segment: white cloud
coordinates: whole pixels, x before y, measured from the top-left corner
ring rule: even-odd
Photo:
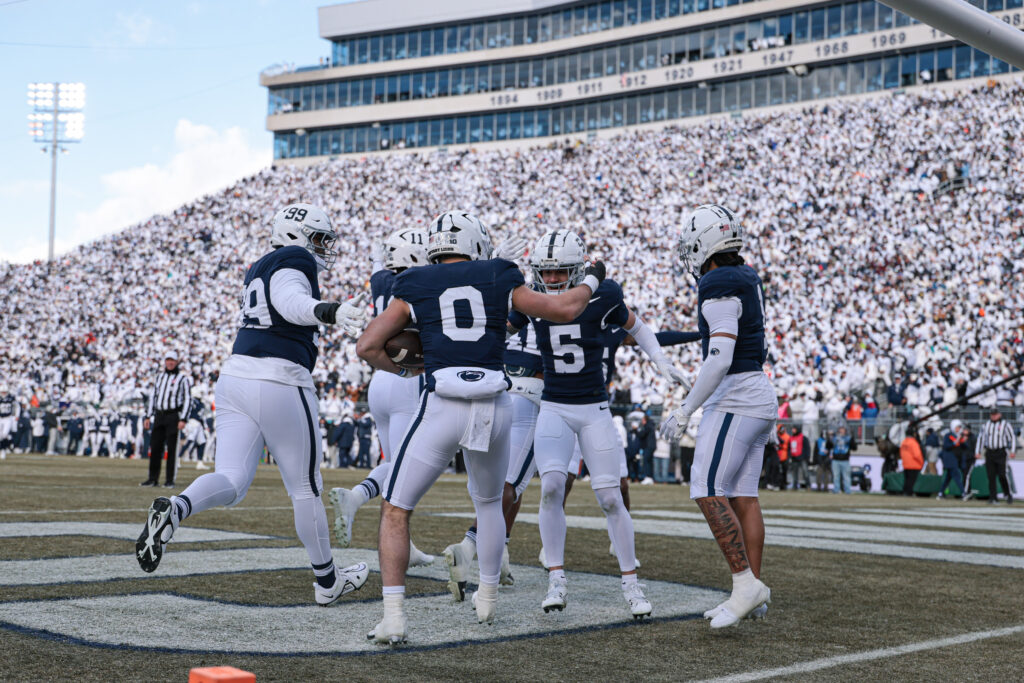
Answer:
[[[152,18],[137,12],[130,15],[119,12],[116,15],[114,29],[121,41],[134,46],[140,46],[159,41],[154,41],[156,25]]]
[[[219,132],[212,127],[181,119],[175,126],[175,153],[164,165],[151,164],[107,173],[100,178],[105,193],[94,209],[76,212],[71,230],[62,229],[65,237],[57,241],[56,253],[63,253],[75,246],[141,221],[155,214],[165,213],[185,203],[228,186],[244,176],[250,175],[269,165],[271,161],[271,150],[251,147],[244,131],[237,126]],[[47,235],[40,235],[39,239],[7,250],[0,244],[0,261],[25,262],[37,258],[45,258],[47,251]]]

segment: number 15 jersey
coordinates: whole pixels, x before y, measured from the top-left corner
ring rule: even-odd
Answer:
[[[605,329],[611,326],[624,326],[629,316],[620,285],[611,279],[605,279],[594,293],[583,313],[569,324],[560,324],[537,318],[532,319],[536,329],[537,345],[542,355],[544,370],[544,389],[541,400],[570,404],[590,404],[608,400],[603,360],[605,348]],[[509,320],[514,327],[523,327],[527,317],[516,313]]]

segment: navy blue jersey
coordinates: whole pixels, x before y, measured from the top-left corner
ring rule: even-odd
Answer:
[[[540,351],[537,345],[536,330],[528,318],[517,312],[513,312],[514,319],[511,315],[510,320],[514,327],[520,328],[518,333],[508,338],[504,355],[504,362],[507,367],[521,368],[527,375],[535,375],[543,371],[543,365]]]
[[[250,267],[245,276],[243,297],[240,318],[240,327],[231,353],[261,358],[281,358],[298,364],[312,372],[317,358],[318,325],[306,326],[293,324],[282,317],[272,304],[270,293],[271,278],[276,271],[288,268],[297,270],[304,274],[310,283],[312,298],[320,300],[316,261],[307,250],[296,246],[288,246],[273,251],[260,259]]]
[[[203,423],[203,417],[204,407],[202,401],[194,396],[191,400],[188,418],[197,420]]]
[[[543,358],[544,388],[542,399],[560,403],[587,404],[607,400],[604,356],[607,345],[606,331],[611,327],[625,325],[630,312],[624,303],[621,287],[614,280],[606,279],[600,285],[582,314],[571,323],[559,324],[540,319],[532,319],[536,328],[537,342]]]
[[[431,391],[434,387],[433,372],[446,367],[474,367],[502,371],[505,348],[506,327],[512,290],[524,284],[523,275],[514,263],[500,258],[482,261],[463,261],[408,269],[397,276],[392,294],[409,305],[413,318],[413,328],[419,331],[424,354],[426,383]]]
[[[373,317],[375,317],[385,310],[391,302],[393,295],[392,289],[393,289],[396,274],[390,270],[386,269],[381,269],[372,274],[370,281],[371,294],[373,313]]]
[[[702,357],[707,358],[710,335],[709,326],[701,310],[705,301],[726,298],[735,298],[740,301],[742,309],[738,324],[738,330],[733,360],[727,374],[760,371],[767,356],[763,295],[763,287],[760,279],[753,269],[745,265],[719,267],[703,275],[698,282],[698,329],[701,335]]]

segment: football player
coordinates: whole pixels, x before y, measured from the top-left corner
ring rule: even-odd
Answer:
[[[362,482],[351,489],[334,488],[328,493],[334,509],[334,528],[340,547],[349,547],[355,514],[362,505],[379,495],[383,489],[393,461],[394,450],[417,412],[420,395],[424,387],[424,377],[403,377],[387,372],[374,372],[368,388],[368,402],[371,415],[376,424],[384,461],[377,465]],[[373,272],[370,279],[372,312],[375,318],[385,310],[393,298],[392,291],[396,276],[409,268],[427,265],[426,232],[420,229],[410,228],[393,232],[373,254]],[[434,561],[434,556],[423,553],[410,541],[409,566],[427,565]]]
[[[293,505],[296,532],[307,551],[315,576],[314,597],[317,604],[327,605],[364,584],[369,571],[364,562],[341,569],[335,567],[331,552],[327,518],[321,498],[321,442],[316,433],[318,406],[311,374],[316,361],[319,324],[341,324],[349,333],[358,334],[365,316],[358,297],[347,304],[321,302],[317,275],[331,267],[338,253],[333,248],[337,236],[326,213],[310,204],[292,204],[274,215],[270,243],[273,250],[249,267],[245,277],[238,331],[230,358],[223,365],[215,389],[217,452],[214,472],[197,477],[179,496],[157,498],[150,507],[147,521],[136,545],[136,558],[144,572],[156,570],[167,542],[185,518],[215,506],[235,506],[245,497],[265,445],[273,456]]]
[[[544,365],[544,386],[535,435],[535,456],[541,477],[540,531],[549,569],[549,589],[540,606],[546,611],[564,609],[568,592],[564,564],[566,522],[563,504],[568,467],[577,437],[591,477],[591,486],[607,519],[609,535],[619,558],[623,593],[634,619],[651,615],[651,606],[637,581],[633,526],[619,489],[620,469],[625,455],[609,409],[604,367],[605,330],[615,324],[627,330],[670,382],[685,382],[682,372],[670,365],[653,332],[624,304],[621,287],[609,278],[589,298],[585,311],[565,325],[534,318],[537,338]],[[571,294],[582,281],[586,252],[582,240],[573,231],[562,229],[546,233],[531,250],[530,262],[536,284],[554,299]],[[509,324],[517,328],[520,322],[513,316]]]
[[[529,323],[508,338],[504,355],[505,371],[512,385],[509,390],[512,407],[512,419],[509,442],[510,446],[509,458],[502,498],[502,510],[505,523],[505,547],[503,551],[499,579],[501,585],[514,585],[514,580],[510,568],[508,547],[512,527],[521,505],[521,497],[536,470],[534,455],[534,433],[543,385],[543,367],[533,324]],[[443,553],[449,572],[448,587],[456,601],[463,601],[471,563],[476,554],[477,525],[475,519],[461,542],[449,545]]]
[[[20,406],[17,400],[9,391],[6,385],[0,385],[0,460],[6,459],[8,442],[12,437],[17,425],[21,410]]]
[[[766,444],[777,416],[777,396],[762,366],[767,356],[763,288],[759,277],[738,252],[744,247],[740,223],[731,211],[717,204],[700,206],[684,221],[678,245],[679,260],[698,282],[698,321],[704,362],[689,394],[662,424],[661,433],[667,439],[680,437],[696,409],[703,407],[691,473],[690,494],[702,510],[732,572],[733,588],[731,598],[705,614],[714,629],[730,626],[758,610],[763,612],[770,599],[770,590],[760,579],[765,528],[758,499],[758,483]]]
[[[583,286],[563,297],[549,297],[528,288],[518,267],[510,261],[491,258],[492,248],[485,226],[474,216],[464,212],[448,212],[434,219],[428,229],[427,256],[432,266],[407,270],[396,278],[391,305],[372,321],[359,340],[356,353],[374,367],[404,376],[410,372],[394,364],[384,349],[387,341],[411,325],[419,331],[424,355],[425,387],[417,414],[403,438],[385,486],[379,545],[384,601],[384,617],[368,636],[381,643],[400,643],[407,637],[403,603],[409,544],[408,524],[412,509],[446,467],[461,446],[465,454],[470,490],[478,521],[479,589],[472,597],[480,623],[490,623],[494,620],[504,535],[501,502],[508,460],[511,404],[503,361],[506,323],[511,307],[535,317],[567,322],[581,313],[603,277],[605,267],[599,262],[580,274]]]

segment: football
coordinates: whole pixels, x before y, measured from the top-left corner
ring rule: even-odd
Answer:
[[[404,330],[387,341],[385,345],[385,350],[392,362],[403,368],[410,369],[421,369],[424,364],[423,351],[419,333],[412,330]]]

